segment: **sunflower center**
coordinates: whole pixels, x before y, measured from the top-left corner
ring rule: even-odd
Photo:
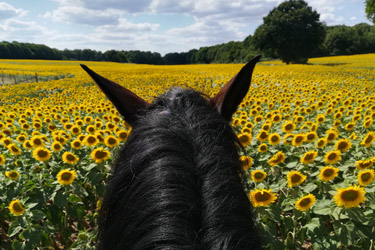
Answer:
[[[8,175],[12,178],[16,178],[18,176],[17,173],[18,172],[12,172]]]
[[[293,125],[291,124],[287,124],[285,127],[286,130],[292,130],[293,129]]]
[[[23,212],[23,207],[18,203],[14,203],[13,205],[13,209],[17,212]]]
[[[342,142],[338,144],[338,149],[341,150],[345,149],[348,145],[346,142]]]
[[[69,181],[71,178],[72,174],[70,172],[66,172],[61,175],[61,179],[65,181]]]
[[[327,169],[323,172],[323,176],[325,177],[329,177],[333,175],[334,171],[331,169]]]
[[[301,180],[301,176],[296,174],[295,174],[291,177],[292,183],[297,183]]]
[[[35,145],[41,145],[42,143],[43,142],[39,139],[34,139],[33,142]]]
[[[269,193],[263,192],[258,192],[260,193],[256,193],[255,196],[256,201],[261,202],[267,201],[271,199],[271,195]]]
[[[333,133],[329,133],[331,134],[328,134],[327,139],[329,140],[333,140],[335,136]]]
[[[306,198],[302,200],[299,205],[303,207],[308,206],[311,202],[310,198]]]
[[[95,157],[98,159],[102,159],[106,157],[107,155],[107,153],[103,151],[98,151],[95,153]]]
[[[305,158],[306,161],[312,160],[313,158],[313,154],[307,154]]]
[[[362,181],[366,182],[370,180],[371,178],[371,174],[369,173],[365,173],[361,175],[361,177]]]
[[[75,160],[75,156],[71,154],[68,154],[67,156],[67,160],[70,161],[74,161]]]
[[[271,139],[272,142],[277,142],[278,141],[278,137],[277,136],[273,136]]]
[[[302,142],[303,138],[304,137],[298,136],[297,136],[295,140],[297,142],[295,143],[299,143]]]
[[[335,160],[337,156],[336,153],[332,153],[328,155],[328,159],[331,160]]]
[[[341,196],[342,200],[347,201],[354,201],[358,198],[359,194],[357,191],[353,190],[346,190],[348,191],[344,191]]]
[[[87,141],[90,143],[95,143],[96,142],[96,138],[91,136],[87,138]]]
[[[116,144],[116,140],[113,138],[109,138],[108,143],[111,145]]]
[[[262,179],[264,175],[264,174],[260,172],[256,172],[258,173],[255,173],[254,177],[256,178],[254,179]]]
[[[42,158],[47,156],[48,155],[47,151],[43,150],[39,150],[37,154],[38,154],[38,156]]]
[[[365,144],[371,143],[373,139],[373,137],[372,136],[368,136],[365,141]]]

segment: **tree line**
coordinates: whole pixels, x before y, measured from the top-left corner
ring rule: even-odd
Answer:
[[[163,56],[159,53],[155,52],[134,50],[129,51],[121,50],[110,50],[103,52],[90,49],[59,50],[40,44],[12,42],[0,41],[0,59],[34,59],[57,60],[109,61],[113,62],[146,64],[163,65],[209,63],[242,63],[247,61],[257,54],[261,54],[266,57],[271,58],[280,58],[273,47],[262,47],[258,45],[259,41],[257,30],[254,35],[250,35],[242,41],[233,41],[217,45],[193,49],[187,52],[177,53],[168,53]],[[364,23],[361,23],[351,27],[343,25],[331,26],[327,26],[323,25],[324,33],[323,41],[312,53],[310,57],[344,55],[370,53],[375,53],[375,26]]]

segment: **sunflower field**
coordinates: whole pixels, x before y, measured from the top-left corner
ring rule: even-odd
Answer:
[[[374,179],[375,143],[375,54],[310,59],[308,65],[286,65],[278,61],[263,61],[256,66],[250,91],[233,117],[232,124],[244,149],[239,160],[244,168],[247,179],[246,190],[253,206],[255,219],[266,249],[375,249],[375,183]],[[29,82],[16,84],[0,83],[0,249],[93,249],[96,241],[97,219],[112,160],[131,132],[131,127],[123,121],[116,110],[84,71],[78,66],[81,62],[63,61],[0,60],[0,75],[44,76],[47,81]],[[150,102],[157,96],[172,86],[190,87],[212,97],[242,66],[235,64],[160,66],[125,64],[102,62],[84,62],[91,68],[106,77],[130,89]]]

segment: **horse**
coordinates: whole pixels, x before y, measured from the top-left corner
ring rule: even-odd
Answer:
[[[213,97],[209,98],[191,89],[173,87],[150,103],[138,96],[130,90],[101,76],[84,65],[80,65],[93,79],[122,116],[126,122],[132,126],[132,131],[123,147],[118,152],[113,164],[112,174],[103,201],[99,216],[97,249],[108,250],[128,249],[133,250],[189,250],[203,249],[207,250],[262,249],[261,241],[252,216],[252,209],[248,196],[244,190],[244,174],[239,162],[240,143],[230,124],[231,117],[249,90],[253,69],[261,56],[256,56],[249,62]]]

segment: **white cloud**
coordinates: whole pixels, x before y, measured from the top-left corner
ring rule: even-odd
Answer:
[[[26,22],[15,19],[8,19],[2,24],[0,24],[0,36],[3,40],[14,41],[24,42],[43,43],[39,38],[43,38],[47,40],[46,38],[56,35],[54,31],[49,30],[35,22]]]
[[[46,18],[52,18],[53,21],[58,21],[62,22],[82,24],[89,25],[97,26],[106,25],[112,25],[118,23],[118,20],[123,13],[122,11],[113,9],[109,9],[104,11],[95,10],[91,10],[80,7],[74,6],[62,6],[51,12],[47,12],[44,16]]]
[[[25,15],[27,13],[26,11],[22,9],[18,9],[9,4],[5,2],[0,2],[0,20],[5,20],[7,19]]]

